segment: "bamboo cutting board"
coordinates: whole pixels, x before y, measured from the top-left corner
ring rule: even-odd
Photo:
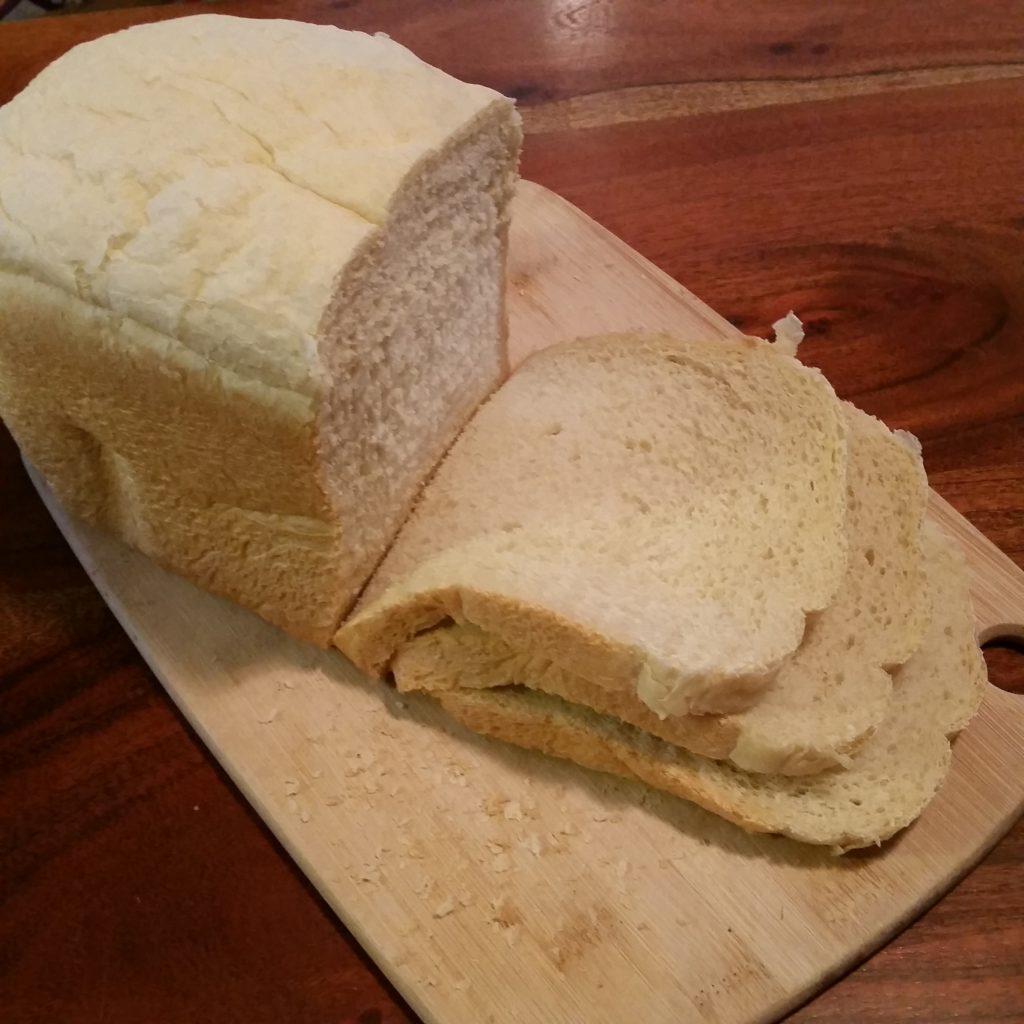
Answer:
[[[950,886],[1001,836],[1024,806],[1024,699],[991,688],[978,719],[957,743],[952,777],[918,823],[878,852],[841,858],[776,837],[752,836],[680,801],[471,735],[448,721],[426,700],[403,698],[361,677],[340,657],[294,642],[242,610],[199,591],[108,537],[67,518],[38,478],[39,491],[93,580],[184,714],[314,884],[418,1013],[430,1024],[709,1021],[728,1024],[774,1020],[886,939]],[[565,337],[638,326],[703,337],[730,337],[736,329],[627,247],[552,193],[524,182],[516,203],[512,237],[510,308],[513,360]],[[934,495],[931,513],[963,542],[969,556],[980,635],[1024,634],[1024,574]]]

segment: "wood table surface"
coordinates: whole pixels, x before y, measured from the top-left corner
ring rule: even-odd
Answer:
[[[523,174],[560,192],[751,333],[794,307],[809,326],[806,359],[826,369],[841,395],[921,437],[933,486],[1019,564],[1024,566],[1024,5],[1014,0],[820,3],[816,0],[661,2],[654,0],[337,1],[219,4],[217,11],[287,17],[388,32],[431,63],[519,98],[527,127]],[[269,835],[176,711],[88,581],[32,490],[8,434],[0,429],[0,1020],[14,1022],[336,1022],[395,1024],[413,1016]],[[1024,1021],[1024,824],[1019,823],[960,885],[888,946],[789,1018],[797,1022]],[[189,4],[0,25],[0,103],[70,45],[132,23],[199,11]],[[1024,693],[1024,657],[1005,646],[986,652],[993,680]]]

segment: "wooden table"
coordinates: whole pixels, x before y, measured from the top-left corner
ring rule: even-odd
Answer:
[[[933,486],[1022,565],[1024,558],[1024,7],[1014,2],[777,3],[596,0],[503,3],[336,0],[332,2],[224,3],[219,11],[290,17],[387,32],[456,76],[489,84],[521,99],[528,133],[522,172],[569,198],[751,333],[793,307],[805,318],[811,336],[803,355],[826,370],[842,395],[922,438]],[[178,715],[92,588],[32,491],[7,433],[0,434],[0,673],[3,683],[0,812],[0,1013],[9,1022],[325,1021],[388,1024],[413,1018],[255,817]],[[1019,824],[964,882],[888,947],[790,1018],[798,1022],[1024,1021],[1024,824]],[[128,24],[197,10],[184,5],[0,26],[0,103],[67,46]],[[993,679],[1024,693],[1024,657],[999,648],[987,653]]]

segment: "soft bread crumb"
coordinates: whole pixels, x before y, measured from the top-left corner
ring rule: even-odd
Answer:
[[[923,450],[920,440],[911,432],[902,429],[898,429],[893,432],[895,437],[915,456],[919,458],[922,456]]]
[[[803,340],[805,335],[803,323],[792,310],[786,316],[774,322],[772,326],[775,338],[774,346],[778,351],[795,358],[797,354],[799,346]]]
[[[523,849],[527,850],[535,856],[539,856],[543,853],[545,848],[543,840],[540,835],[532,833],[524,838],[519,844]]]
[[[505,804],[503,811],[503,815],[506,820],[515,821],[521,821],[523,817],[522,809],[518,801],[512,800]]]
[[[452,898],[447,898],[434,908],[433,913],[433,918],[443,918],[454,912],[457,908],[458,903]]]

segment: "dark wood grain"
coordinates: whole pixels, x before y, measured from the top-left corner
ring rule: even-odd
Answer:
[[[906,0],[888,5],[885,17],[868,1],[821,4],[811,0],[780,0],[756,12],[746,0],[706,0],[688,3],[653,0],[461,0],[425,4],[414,0],[294,0],[282,2],[231,0],[214,6],[183,4],[14,24],[4,28],[0,54],[11,53],[18,59],[0,60],[0,96],[9,94],[72,44],[136,23],[210,11],[260,17],[287,17],[369,31],[383,30],[450,73],[501,89],[528,104],[670,83],[804,80],[952,68],[1022,66],[1021,11],[1015,0],[986,0],[983,14],[967,0]]]
[[[385,30],[451,72],[521,96],[530,130],[523,171],[580,205],[748,331],[761,331],[792,306],[809,321],[809,359],[826,369],[841,392],[895,424],[920,433],[934,486],[1009,554],[1024,565],[1024,11],[1016,2],[775,3],[592,0],[558,3],[305,2],[225,3],[216,9]],[[190,733],[100,600],[31,491],[7,434],[0,437],[0,997],[5,1022],[329,1021],[348,1024],[395,1024],[413,1019]],[[1018,824],[970,876],[900,937],[791,1018],[799,1022],[1024,1021],[1024,825]],[[73,43],[141,20],[195,12],[189,4],[0,27],[0,102]],[[993,679],[1024,693],[1024,655],[1006,648],[987,652]]]

